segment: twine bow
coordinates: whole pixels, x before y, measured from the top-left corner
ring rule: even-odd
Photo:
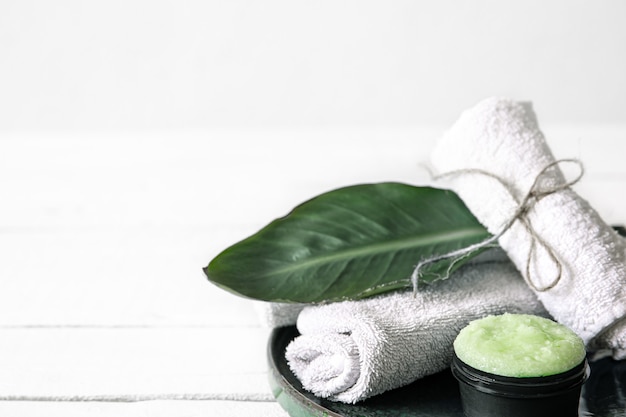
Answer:
[[[547,164],[536,176],[529,190],[518,205],[513,215],[502,227],[498,233],[478,243],[444,254],[434,256],[421,261],[414,268],[411,278],[414,294],[417,290],[418,282],[422,268],[430,264],[447,259],[453,259],[447,269],[444,279],[448,277],[454,265],[477,250],[497,246],[497,240],[507,232],[516,221],[520,221],[530,236],[531,240],[524,278],[529,286],[537,292],[545,292],[555,287],[560,281],[562,274],[562,265],[552,247],[534,230],[527,215],[536,203],[546,196],[566,189],[577,183],[582,177],[584,173],[584,167],[578,159],[561,159]],[[554,278],[549,284],[542,286],[536,285],[531,275],[531,263],[538,248],[543,248],[556,267],[556,273]],[[580,171],[577,177],[570,181],[555,185],[542,188],[541,181],[550,169],[562,163],[573,163],[578,165]],[[510,193],[511,197],[515,199],[513,190],[503,179],[492,173],[478,169],[461,169],[432,177],[436,180],[462,175],[475,174],[483,175],[494,179]]]

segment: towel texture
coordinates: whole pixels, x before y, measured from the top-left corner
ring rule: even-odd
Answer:
[[[588,203],[570,189],[566,188],[540,198],[525,215],[537,236],[545,242],[545,246],[539,245],[533,254],[530,249],[534,237],[521,221],[516,221],[510,229],[499,239],[499,243],[526,279],[540,287],[547,286],[559,276],[558,267],[546,248],[550,248],[563,269],[555,287],[537,294],[547,310],[556,320],[576,331],[591,349],[612,349],[615,358],[626,358],[626,242],[604,222]],[[483,225],[496,235],[512,216],[542,169],[555,160],[538,125],[531,104],[498,98],[490,98],[465,111],[454,125],[437,143],[431,157],[432,164],[438,174],[461,170],[466,171],[442,183],[456,192]],[[565,179],[558,165],[543,174],[539,185],[541,189],[565,183]],[[491,177],[477,173],[468,173],[468,168],[486,171],[498,177],[506,186]]]
[[[348,403],[353,403],[410,383],[419,378],[446,369],[449,365],[453,351],[452,344],[458,332],[470,321],[490,314],[515,313],[544,314],[545,310],[512,264],[508,261],[476,263],[461,268],[447,280],[424,286],[414,298],[412,292],[396,292],[358,301],[349,301],[306,307],[298,317],[297,326],[300,333],[286,348],[286,357],[290,367],[306,389],[321,397]]]

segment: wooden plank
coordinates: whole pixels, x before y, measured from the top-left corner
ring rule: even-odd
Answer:
[[[0,210],[0,230],[83,230],[144,227],[156,230],[169,227],[193,229],[220,227],[241,229],[240,237],[286,213],[297,204],[315,195],[333,188],[364,182],[398,181],[421,185],[429,179],[419,164],[427,161],[434,141],[444,130],[435,128],[408,128],[404,129],[312,131],[224,131],[141,134],[35,135],[6,135],[0,143],[0,195],[4,196]],[[544,129],[550,145],[558,158],[580,157],[586,167],[586,177],[590,180],[623,177],[626,173],[622,158],[626,151],[626,127],[583,127],[549,127]]]
[[[264,329],[208,328],[6,328],[0,329],[0,394],[0,400],[38,399],[47,400],[85,400],[128,401],[171,398],[271,401],[272,397],[267,380],[266,348],[268,331]]]
[[[21,228],[131,227],[140,225],[156,228],[170,225],[195,227],[240,224],[258,225],[284,214],[294,205],[320,191],[362,181],[415,180],[416,164],[429,148],[417,137],[434,138],[433,130],[414,130],[357,131],[295,131],[231,131],[148,133],[5,135],[0,143],[0,195],[4,196],[0,211],[0,227]]]
[[[0,253],[4,253],[0,268],[3,286],[0,296],[0,325],[170,325],[205,325],[249,327],[259,325],[250,302],[232,295],[210,284],[202,272],[211,255],[227,245],[226,233],[207,230],[139,230],[88,231],[17,232],[0,233]]]
[[[209,416],[230,417],[252,416],[257,417],[288,417],[287,413],[275,402],[208,401],[182,401],[161,400],[157,401],[146,401],[131,403],[107,402],[94,402],[6,401],[0,402],[0,416],[41,417],[60,416],[67,417],[117,417],[121,416],[130,417],[177,417],[181,416],[190,417],[205,417]]]

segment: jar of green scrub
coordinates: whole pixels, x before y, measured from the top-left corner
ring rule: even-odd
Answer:
[[[588,375],[588,368],[584,343],[576,334],[566,327],[546,318],[521,314],[505,314],[497,316],[489,316],[469,323],[458,335],[454,342],[454,356],[451,369],[459,384],[464,411],[467,417],[520,417],[524,416],[541,417],[577,417],[581,388]]]

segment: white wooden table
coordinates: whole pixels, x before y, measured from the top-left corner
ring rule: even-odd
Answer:
[[[287,416],[273,400],[266,379],[266,345],[269,332],[258,320],[252,303],[221,290],[207,282],[201,269],[224,248],[249,235],[304,200],[332,188],[366,182],[399,181],[418,185],[428,180],[418,164],[425,160],[442,129],[432,128],[295,131],[220,131],[133,133],[61,133],[1,134],[0,139],[0,406],[0,415],[41,416]],[[557,127],[542,127],[557,158],[579,157],[586,166],[586,175],[576,188],[611,224],[626,223],[626,126]]]

